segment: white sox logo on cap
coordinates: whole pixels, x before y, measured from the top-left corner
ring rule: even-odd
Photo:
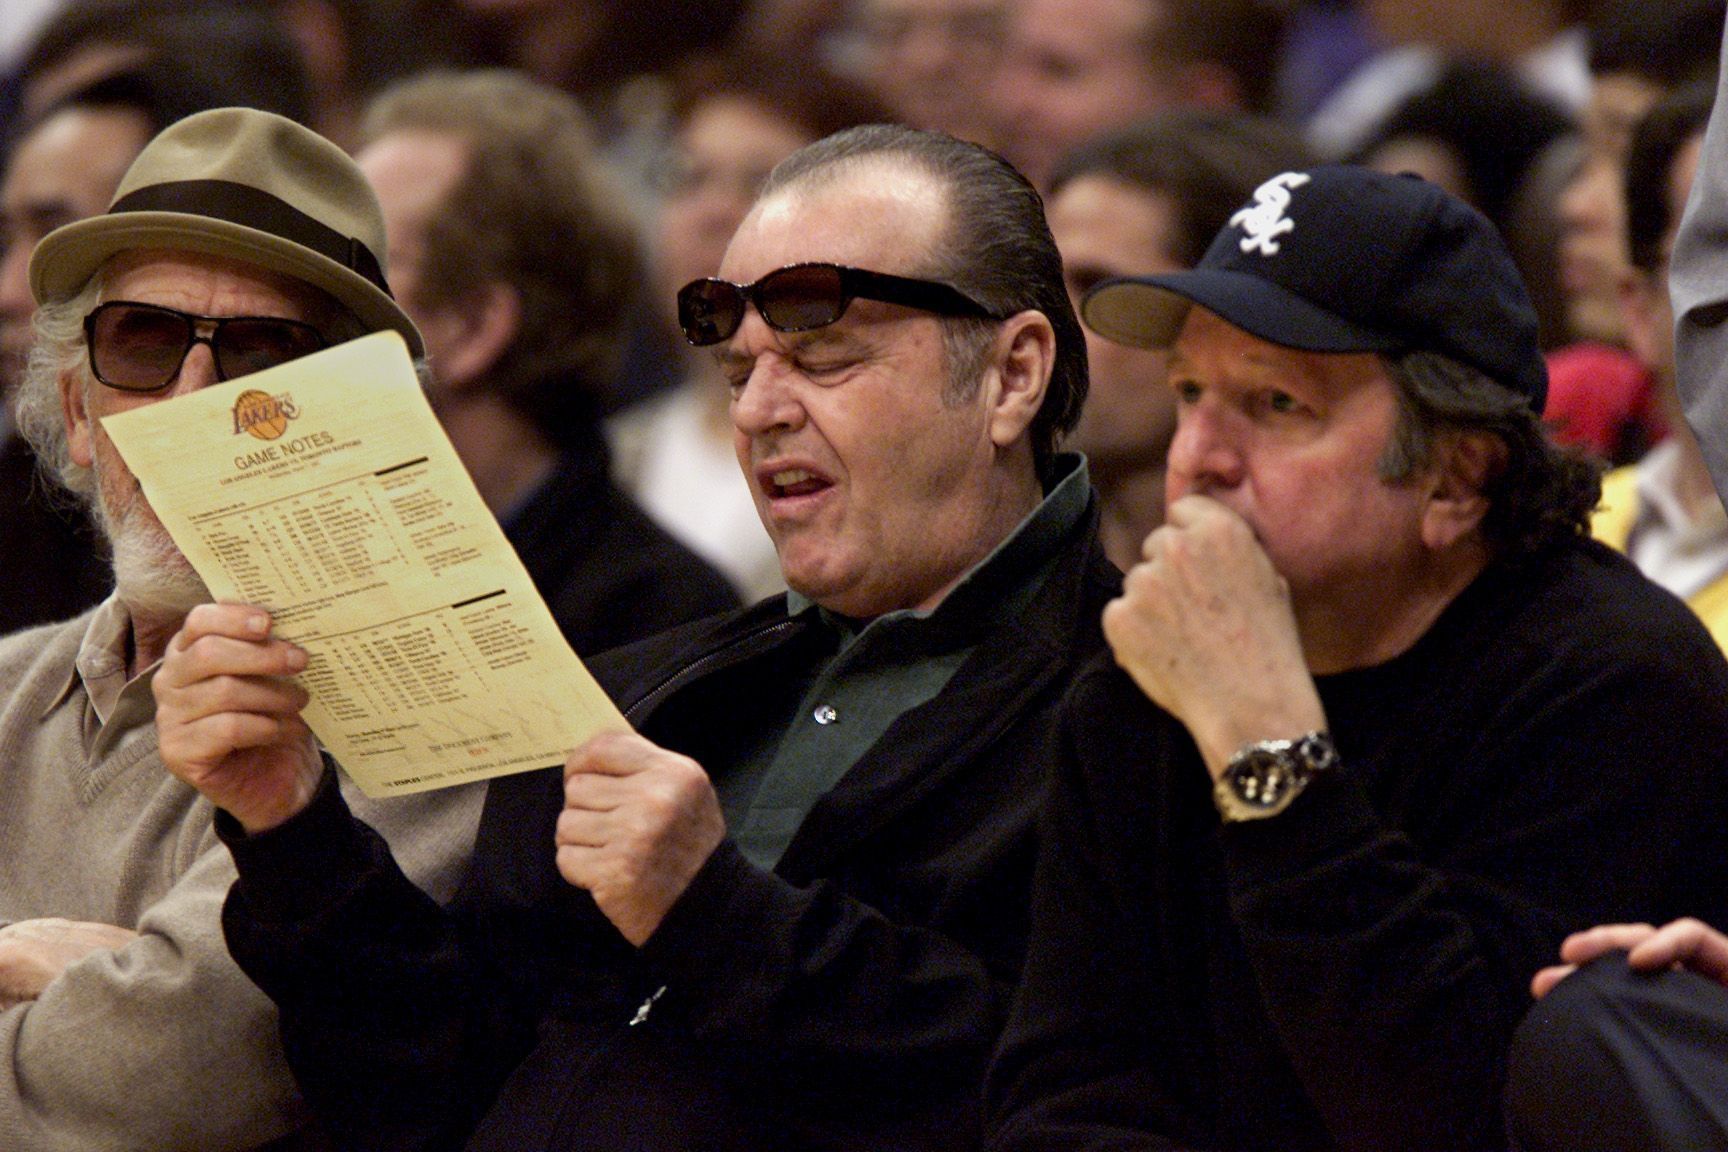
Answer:
[[[1229,224],[1241,227],[1245,234],[1239,245],[1244,253],[1257,250],[1268,256],[1275,255],[1281,248],[1276,238],[1293,230],[1296,224],[1284,214],[1291,201],[1291,190],[1309,182],[1309,175],[1298,172],[1286,172],[1263,183],[1254,191],[1255,204],[1238,211],[1230,217]]]

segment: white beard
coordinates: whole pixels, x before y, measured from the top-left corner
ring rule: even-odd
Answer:
[[[182,618],[195,606],[213,599],[206,586],[149,509],[133,477],[125,476],[120,484],[111,485],[104,476],[99,453],[95,472],[97,499],[93,501],[98,520],[111,549],[118,596],[135,617]],[[110,487],[121,489],[111,497]]]

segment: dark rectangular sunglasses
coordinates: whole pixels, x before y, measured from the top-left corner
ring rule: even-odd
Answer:
[[[941,315],[997,318],[989,309],[947,283],[881,273],[829,263],[802,263],[779,268],[747,286],[716,278],[699,279],[684,286],[677,295],[680,326],[688,343],[701,347],[729,339],[743,322],[746,306],[752,303],[769,327],[780,332],[802,332],[838,322],[854,299],[863,298],[901,305]]]
[[[219,381],[234,379],[308,355],[328,346],[324,335],[313,325],[285,318],[244,316],[215,317],[196,315],[161,306],[127,301],[113,301],[102,304],[84,317],[84,327],[93,373],[102,384],[128,392],[156,392],[172,385],[193,345],[201,342],[211,347]],[[208,335],[199,335],[200,326],[208,326]]]

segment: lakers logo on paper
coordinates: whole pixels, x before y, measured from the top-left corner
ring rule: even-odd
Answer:
[[[299,413],[290,396],[286,393],[276,396],[257,390],[246,390],[238,396],[233,410],[234,434],[246,433],[258,439],[268,441],[277,439],[285,433],[289,424]]]

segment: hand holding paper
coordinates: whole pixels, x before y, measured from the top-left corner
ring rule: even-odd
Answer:
[[[238,819],[249,834],[272,828],[304,808],[315,791],[323,767],[315,741],[300,714],[308,699],[305,689],[289,678],[306,667],[305,651],[271,635],[268,613],[254,607],[226,604],[195,607],[171,643],[152,684],[158,704],[157,723],[163,760],[173,773]]]
[[[304,649],[306,664],[296,678],[310,695],[304,715],[312,730],[369,795],[419,791],[558,763],[590,734],[628,726],[573,653],[430,411],[400,337],[385,331],[250,376],[104,419],[106,429],[172,538],[219,600],[261,605],[270,615],[273,635]]]
[[[557,865],[565,880],[592,893],[597,905],[624,937],[637,946],[645,944],[724,838],[725,827],[720,804],[707,774],[697,762],[633,734],[603,734],[576,748],[565,765],[565,807],[556,824]]]

